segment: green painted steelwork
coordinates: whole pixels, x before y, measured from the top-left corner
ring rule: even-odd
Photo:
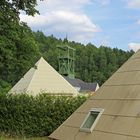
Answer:
[[[58,57],[59,61],[59,73],[63,75],[68,76],[70,78],[75,78],[74,64],[75,62],[75,49],[70,47],[71,46],[66,45],[62,45],[61,47],[60,45],[56,47],[59,49],[59,59]]]

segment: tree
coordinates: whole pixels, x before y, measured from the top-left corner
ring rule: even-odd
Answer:
[[[24,11],[27,15],[32,15],[32,16],[37,13],[40,13],[36,10],[35,6],[37,5],[37,0],[1,0],[0,3],[0,71],[1,75],[0,76],[0,80],[3,81],[2,83],[12,84],[12,85],[20,78],[32,65],[36,60],[39,55],[39,51],[37,41],[36,43],[35,38],[31,30],[25,23],[21,22],[20,21],[19,16],[20,10]],[[0,85],[4,87],[5,87],[4,84]]]
[[[55,47],[59,44],[66,44],[76,49],[76,53],[75,60],[76,58],[75,65],[75,73],[76,77],[88,82],[98,82],[101,86],[121,65],[135,52],[131,51],[127,51],[120,50],[116,48],[113,49],[106,46],[102,46],[99,48],[90,43],[85,46],[85,45],[73,41],[69,41],[65,42],[60,39],[55,38],[54,36],[50,36],[46,37],[42,32],[39,32],[35,33],[37,40],[39,43],[39,45],[40,51],[46,60],[57,70],[58,70],[58,58],[57,60],[58,54],[57,47]]]
[[[55,38],[53,35],[47,37],[41,32],[33,33],[31,29],[24,23],[19,21],[19,14],[20,10],[24,11],[28,15],[34,15],[38,12],[35,7],[37,4],[37,0],[1,0],[0,3],[0,81],[1,85],[0,90],[4,88],[12,86],[24,75],[27,70],[33,66],[33,65],[41,55],[58,71],[58,51],[56,45],[67,44],[76,49],[76,54],[75,69],[76,77],[88,82],[94,82],[96,81],[100,83],[100,85],[114,72],[134,53],[133,51],[127,52],[120,50],[116,48],[112,49],[103,45],[99,48],[90,43],[86,45],[73,41],[69,41],[66,39],[63,40]]]
[[[7,19],[16,20],[14,19],[19,19],[20,10],[24,11],[27,15],[31,15],[33,16],[37,13],[39,13],[39,11],[34,7],[37,6],[37,0],[27,0],[29,1],[25,0],[1,0],[0,3],[0,13],[4,15],[3,16],[7,18]]]

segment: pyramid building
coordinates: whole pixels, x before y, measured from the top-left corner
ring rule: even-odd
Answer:
[[[48,137],[52,140],[140,140],[140,50],[132,56],[121,68],[108,79],[96,93],[94,96],[89,99],[69,117],[64,123]]]
[[[41,57],[39,61],[36,63],[34,67],[29,70],[9,92],[12,93],[25,93],[25,92],[32,95],[36,95],[43,92],[48,93],[55,95],[59,94],[66,95],[75,96],[78,94],[77,90],[68,83],[55,69],[51,66]]]

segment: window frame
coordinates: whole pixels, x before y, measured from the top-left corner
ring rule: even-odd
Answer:
[[[80,131],[85,132],[91,133],[95,127],[101,116],[104,111],[104,109],[102,108],[92,108],[87,115],[82,124],[80,127]],[[91,127],[92,128],[83,128],[84,125],[87,120],[91,114],[93,112],[99,112],[98,116],[97,117],[93,123]]]

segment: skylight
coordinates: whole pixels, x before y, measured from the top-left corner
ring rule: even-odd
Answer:
[[[86,117],[83,123],[80,128],[80,131],[88,132],[92,132],[99,119],[102,114],[104,110],[105,109],[99,108],[93,108],[93,110],[92,108]]]

